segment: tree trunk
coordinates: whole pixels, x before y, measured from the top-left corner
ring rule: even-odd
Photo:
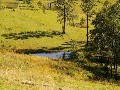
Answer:
[[[50,3],[50,10],[52,6],[51,3],[50,1]]]
[[[116,62],[116,74],[117,72],[117,60]]]
[[[114,71],[116,68],[116,61],[115,52],[114,55]]]
[[[117,57],[116,46],[115,48],[115,53],[114,51],[115,55],[115,59],[114,64],[115,74],[117,74]],[[116,44],[116,41],[115,42]]]
[[[18,1],[18,10],[19,8],[19,0]]]
[[[64,24],[62,28],[63,29],[62,34],[65,34],[66,22],[66,8],[64,4]]]
[[[111,62],[110,65],[110,75],[112,78],[112,57],[110,61]]]
[[[87,47],[88,45],[88,21],[89,21],[88,17],[89,17],[87,12]]]
[[[115,74],[117,74],[117,56],[116,43],[116,39],[114,35],[113,40],[113,46],[114,58],[114,66]],[[115,25],[113,25],[113,33],[115,36]]]

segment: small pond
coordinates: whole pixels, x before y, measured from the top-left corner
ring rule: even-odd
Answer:
[[[69,59],[71,56],[71,52],[64,52],[60,51],[62,52],[58,52],[46,53],[36,53],[32,55],[39,56],[43,56],[56,59]]]

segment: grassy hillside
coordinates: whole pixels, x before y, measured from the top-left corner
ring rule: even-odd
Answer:
[[[53,37],[49,37],[40,35],[41,37],[36,38],[37,33],[41,32],[40,31],[44,33],[45,31],[45,33],[54,31],[58,32],[62,32],[62,28],[61,27],[62,25],[58,22],[57,21],[57,12],[55,11],[46,11],[46,14],[43,13],[42,10],[35,11],[25,10],[17,11],[3,10],[5,11],[0,11],[0,30],[1,30],[0,34],[0,38],[2,41],[1,45],[2,44],[4,44],[8,47],[19,49],[37,49],[43,47],[51,48],[60,46],[66,42],[69,42],[71,39],[76,40],[84,40],[86,39],[85,32],[86,34],[86,29],[84,28],[75,27],[68,25],[67,24],[66,31],[67,35],[50,35]],[[32,37],[33,36],[29,37],[34,33],[34,36]],[[80,20],[76,21],[79,22],[79,21]],[[31,32],[33,33],[28,33]],[[2,35],[5,34],[7,35]],[[23,36],[26,35],[25,37]],[[91,26],[90,27],[91,29]]]
[[[53,60],[48,58],[42,57],[38,57],[25,55],[21,55],[13,53],[3,52],[5,53],[0,53],[0,90],[40,90],[119,90],[120,88],[120,86],[119,86],[115,84],[109,83],[106,81],[102,82],[96,81],[88,81],[87,75],[88,76],[93,75],[89,72],[84,70],[77,66],[78,65],[74,63],[69,61],[69,62],[58,60]]]
[[[7,10],[1,10],[0,13],[0,30],[1,30],[0,34],[0,38],[1,42],[0,45],[3,44],[7,47],[17,49],[38,49],[44,47],[48,48],[48,49],[60,46],[66,42],[69,42],[71,39],[76,40],[85,41],[86,39],[86,30],[85,28],[75,27],[68,25],[67,24],[66,30],[67,34],[65,35],[55,35],[51,34],[53,31],[58,32],[62,32],[62,25],[58,22],[57,21],[57,12],[55,11],[50,11],[46,10],[46,14],[44,14],[42,10],[34,11],[29,10],[25,10],[15,11],[9,10],[5,9]],[[79,14],[79,18],[75,21],[75,23],[79,23],[80,22],[80,18],[85,18],[85,15],[78,10],[79,9],[78,6],[76,7]],[[94,27],[90,25],[89,26],[89,30]],[[39,35],[42,31],[42,34],[38,36]],[[104,1],[105,0],[101,1],[104,2]],[[115,3],[112,1],[111,1],[111,2]],[[99,5],[98,6],[99,8]]]
[[[84,57],[80,59],[79,63],[72,61],[66,61],[44,57],[39,57],[31,55],[19,54],[13,53],[15,52],[9,52],[5,50],[8,49],[17,50],[19,49],[26,50],[33,50],[46,49],[44,50],[64,49],[66,46],[66,42],[70,42],[72,38],[72,40],[82,41],[86,41],[86,28],[80,28],[80,26],[75,27],[71,26],[67,21],[66,31],[66,35],[61,34],[62,30],[62,25],[58,22],[57,21],[57,12],[55,11],[46,10],[44,14],[42,10],[15,10],[15,11],[8,9],[4,9],[6,10],[0,10],[0,90],[118,90],[120,89],[119,80],[118,82],[111,79],[110,82],[109,82],[105,80],[101,81],[90,80],[88,79],[94,77],[94,73],[93,75],[91,71],[88,71],[84,68],[81,66],[88,65],[92,65],[92,68],[97,67],[98,64],[92,63],[87,61]],[[80,18],[85,18],[85,15],[80,11],[79,10],[77,5],[76,7],[79,14],[79,19],[75,20],[75,24],[80,22]],[[89,25],[89,29],[90,31],[93,27],[90,20]],[[110,0],[113,4],[115,0],[112,1]],[[106,0],[102,0],[103,3]],[[101,5],[100,8],[98,5],[98,9],[100,9]]]

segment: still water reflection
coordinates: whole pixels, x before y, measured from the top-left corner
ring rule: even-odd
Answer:
[[[71,52],[56,52],[52,53],[36,53],[33,55],[38,56],[43,56],[51,58],[60,59],[69,59],[71,56]]]

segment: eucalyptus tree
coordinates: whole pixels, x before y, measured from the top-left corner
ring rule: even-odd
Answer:
[[[113,5],[112,6],[110,5],[105,3],[104,6],[101,11],[97,14],[95,19],[93,20],[92,24],[93,24],[95,28],[92,31],[91,29],[90,36],[91,42],[93,46],[91,47],[94,47],[94,53],[96,53],[100,55],[102,57],[104,57],[104,59],[101,59],[105,61],[104,65],[107,67],[110,67],[110,75],[112,76],[113,74],[117,74],[117,66],[120,59],[120,38],[119,40],[120,36],[120,1],[118,1]]]
[[[87,36],[86,34],[87,38],[87,47],[88,45],[88,41],[89,35],[88,37],[89,31],[88,32],[89,24],[89,16],[90,18],[93,13],[94,15],[94,11],[92,11],[92,10],[95,5],[95,0],[81,0],[81,6],[82,10],[86,15],[87,20],[86,18],[87,24]]]
[[[66,28],[66,21],[73,21],[77,16],[75,12],[73,7],[74,3],[74,0],[57,0],[56,3],[56,5],[58,13],[58,17],[57,17],[59,22],[60,22],[61,25],[62,23],[62,34],[63,34],[67,33],[65,32]]]

